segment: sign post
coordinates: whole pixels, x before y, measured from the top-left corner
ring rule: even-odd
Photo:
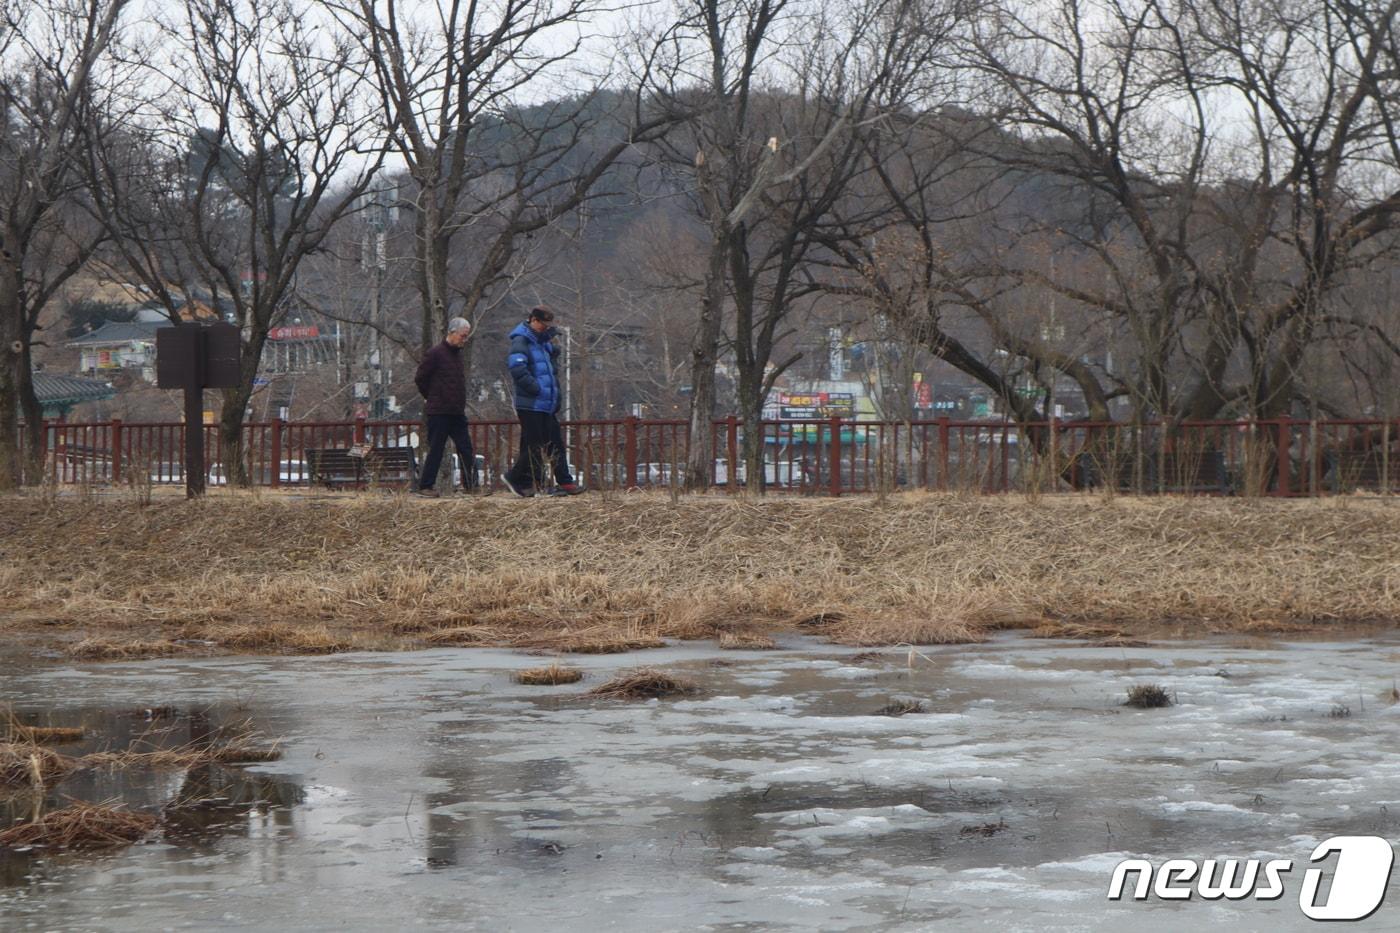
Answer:
[[[206,326],[186,324],[156,330],[157,386],[162,389],[180,389],[184,391],[185,450],[184,462],[187,496],[193,498],[205,494],[206,470],[204,449],[203,391],[207,388],[232,388],[237,386],[240,374],[241,350],[239,331],[235,326],[223,323]]]

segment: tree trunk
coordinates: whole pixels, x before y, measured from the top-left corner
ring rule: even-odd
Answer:
[[[756,372],[741,372],[739,376],[739,407],[744,426],[742,449],[746,478],[745,495],[751,497],[761,497],[765,491],[764,451],[762,417],[762,398],[761,387],[763,373],[761,369]]]
[[[244,460],[243,432],[244,414],[251,391],[251,385],[242,382],[238,388],[224,390],[219,422],[219,446],[223,464],[223,475],[230,486],[246,487],[252,484]],[[279,469],[280,465],[274,464],[272,469]],[[202,425],[198,425],[195,430],[202,430]],[[211,466],[206,463],[206,471]]]
[[[0,491],[11,491],[19,485],[22,474],[20,462],[18,412],[18,387],[16,378],[18,354],[11,352],[9,345],[10,341],[7,332],[3,337],[5,344],[0,349],[0,357],[5,362],[0,368]]]
[[[39,485],[43,479],[46,455],[43,413],[34,388],[30,341],[25,339],[19,357],[20,363],[16,373],[19,405],[25,421],[25,435],[24,454],[21,465],[25,485]]]
[[[23,478],[19,445],[18,417],[20,406],[20,370],[26,358],[22,352],[21,311],[17,269],[5,268],[0,271],[0,491],[14,490]]]
[[[265,327],[262,334],[256,326],[250,335],[251,339],[242,349],[239,386],[224,390],[219,421],[219,448],[223,462],[225,481],[231,486],[246,487],[252,485],[253,479],[249,474],[245,460],[243,428],[245,414],[259,367],[265,340]],[[271,469],[280,470],[281,464],[272,464]]]
[[[725,290],[724,270],[726,259],[726,244],[718,236],[712,243],[699,322],[692,350],[691,379],[692,388],[688,432],[689,452],[685,476],[685,489],[693,491],[703,491],[709,488],[714,465],[713,422],[716,394],[716,368]],[[737,483],[737,464],[731,463],[727,465],[727,483]]]

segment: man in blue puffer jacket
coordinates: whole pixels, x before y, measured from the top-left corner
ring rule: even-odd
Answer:
[[[523,497],[533,496],[537,487],[542,490],[547,486],[551,465],[558,493],[573,494],[581,491],[570,474],[561,429],[556,416],[562,399],[556,364],[559,348],[552,342],[558,331],[553,326],[553,313],[545,306],[532,309],[527,320],[511,331],[507,364],[514,383],[514,404],[521,427],[519,453],[516,463],[502,478],[513,493]]]

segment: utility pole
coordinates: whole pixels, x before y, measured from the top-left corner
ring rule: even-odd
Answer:
[[[387,324],[382,299],[383,279],[387,264],[386,235],[390,212],[386,189],[378,188],[370,193],[372,200],[367,213],[368,233],[362,255],[362,266],[369,269],[371,276],[369,320],[372,334],[372,350],[370,356],[370,417],[383,418],[387,413],[389,374],[384,333]]]
[[[573,348],[572,327],[564,324],[560,329],[563,333],[564,339],[564,422],[572,421],[574,414],[574,404],[572,388]]]

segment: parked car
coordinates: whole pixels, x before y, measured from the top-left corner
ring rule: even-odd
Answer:
[[[183,463],[162,462],[151,465],[148,474],[151,484],[183,484],[185,480]],[[279,482],[283,485],[299,485],[309,482],[309,475],[303,462],[299,459],[283,461],[279,472]],[[207,469],[206,486],[224,486],[228,484],[228,479],[222,463],[215,463]],[[256,485],[269,485],[270,473],[270,464],[261,464],[256,467],[253,480]]]
[[[494,481],[494,474],[491,470],[487,459],[481,454],[474,454],[477,481],[480,485],[488,486]],[[452,481],[454,488],[461,488],[461,473],[459,456],[454,451],[451,455]]]

